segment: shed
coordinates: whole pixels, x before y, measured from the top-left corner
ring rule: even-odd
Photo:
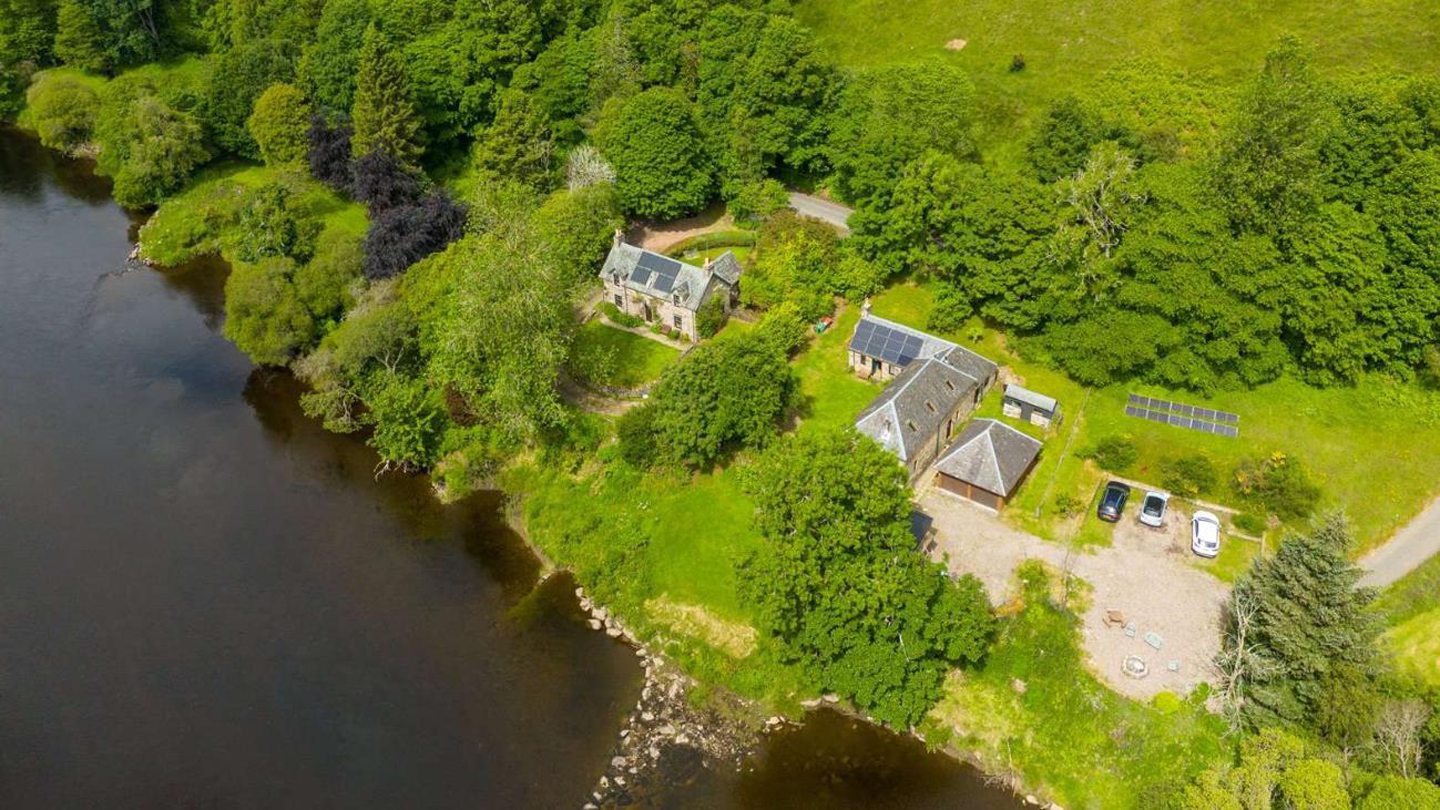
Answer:
[[[967,424],[953,444],[944,451],[936,465],[936,484],[941,489],[971,500],[983,506],[999,512],[1035,464],[1043,445],[1040,441],[994,419],[976,419]]]
[[[1054,398],[1035,392],[1013,383],[1006,383],[1002,403],[1002,411],[1006,417],[1021,419],[1042,427],[1049,427],[1053,421],[1058,421],[1060,410],[1058,402]]]

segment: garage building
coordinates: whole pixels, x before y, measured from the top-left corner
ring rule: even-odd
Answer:
[[[965,426],[954,443],[942,453],[936,465],[936,484],[939,488],[968,499],[982,506],[997,511],[1001,510],[1037,460],[1042,446],[1041,442],[994,419],[975,419]]]

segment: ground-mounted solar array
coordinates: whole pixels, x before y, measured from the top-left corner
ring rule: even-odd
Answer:
[[[643,285],[650,285],[659,292],[668,293],[674,288],[681,266],[678,261],[649,252],[643,252],[640,257],[631,277],[634,282]],[[650,281],[653,274],[654,282]]]
[[[1139,395],[1131,393],[1125,408],[1125,415],[1174,426],[1229,437],[1238,437],[1239,416],[1231,413]]]
[[[921,356],[924,341],[918,336],[868,320],[862,320],[858,326],[850,344],[851,349],[867,356],[879,358],[888,363],[904,366]]]

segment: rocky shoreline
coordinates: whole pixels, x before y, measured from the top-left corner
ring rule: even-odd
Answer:
[[[740,719],[748,712],[724,713],[714,706],[697,706],[688,697],[697,683],[683,673],[675,664],[640,641],[621,622],[587,596],[582,586],[576,588],[575,594],[591,628],[632,646],[642,663],[645,681],[638,699],[618,737],[605,771],[583,804],[584,810],[644,805],[646,796],[665,786],[687,782],[704,769],[738,769],[757,748],[762,734],[783,727],[788,721],[775,716],[755,726]]]

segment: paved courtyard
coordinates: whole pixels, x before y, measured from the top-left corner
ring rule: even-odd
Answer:
[[[1189,564],[1188,515],[1172,509],[1165,529],[1153,529],[1138,524],[1133,505],[1116,528],[1112,546],[1069,554],[1069,570],[1092,587],[1082,624],[1082,641],[1093,671],[1117,692],[1144,701],[1165,690],[1183,695],[1199,682],[1212,680],[1211,661],[1219,650],[1221,609],[1228,594],[1228,586]],[[925,486],[919,507],[932,518],[938,544],[931,556],[947,565],[952,572],[973,574],[984,583],[994,604],[1003,604],[1015,595],[1014,569],[1027,559],[1039,559],[1058,569],[1067,566],[1067,548],[1010,527],[997,516],[954,495]],[[1127,655],[1138,655],[1148,664],[1149,674],[1143,679],[1130,678],[1121,671]],[[1108,609],[1119,610],[1137,630],[1132,638],[1121,626],[1107,627],[1103,619]],[[1148,633],[1158,634],[1162,646],[1157,650],[1144,640]],[[1178,670],[1172,672],[1166,665],[1178,661]]]

